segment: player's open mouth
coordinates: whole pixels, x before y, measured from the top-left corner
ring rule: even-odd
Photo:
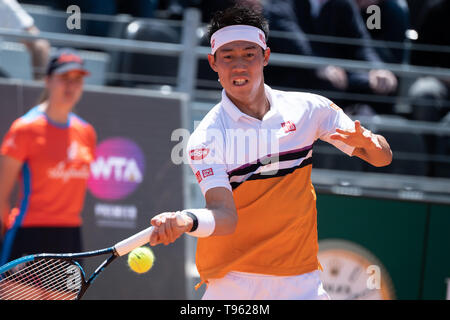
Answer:
[[[236,86],[242,86],[248,83],[248,80],[244,79],[235,79],[234,81],[233,79],[233,84]]]

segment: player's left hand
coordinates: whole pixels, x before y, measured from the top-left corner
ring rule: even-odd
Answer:
[[[357,148],[362,148],[368,150],[372,149],[376,149],[381,150],[382,148],[376,136],[371,133],[373,132],[362,127],[360,121],[356,120],[354,123],[354,130],[343,130],[338,128],[335,133],[330,136],[331,139],[341,141],[350,146]]]

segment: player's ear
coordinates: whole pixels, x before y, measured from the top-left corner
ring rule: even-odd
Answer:
[[[216,72],[217,72],[217,69],[215,65],[215,56],[211,54],[208,54],[208,61],[211,68],[213,70]]]
[[[264,60],[263,65],[266,66],[268,65],[269,60],[271,52],[270,48],[268,47],[267,47],[263,54],[264,54]]]

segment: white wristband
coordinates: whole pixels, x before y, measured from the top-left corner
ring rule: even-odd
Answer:
[[[197,227],[194,231],[190,232],[185,232],[189,235],[196,237],[200,237],[200,238],[209,236],[214,232],[215,228],[215,223],[214,216],[209,209],[187,209],[182,211],[182,213],[188,216],[194,215],[197,220]]]

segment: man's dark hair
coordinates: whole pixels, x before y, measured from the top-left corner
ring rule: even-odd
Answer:
[[[237,5],[232,7],[228,8],[223,11],[219,11],[214,14],[209,25],[207,36],[210,43],[211,39],[211,36],[218,30],[228,26],[235,25],[247,25],[256,27],[262,30],[265,34],[266,42],[268,41],[269,30],[269,26],[268,22],[264,17],[261,11],[253,9],[249,7]]]

